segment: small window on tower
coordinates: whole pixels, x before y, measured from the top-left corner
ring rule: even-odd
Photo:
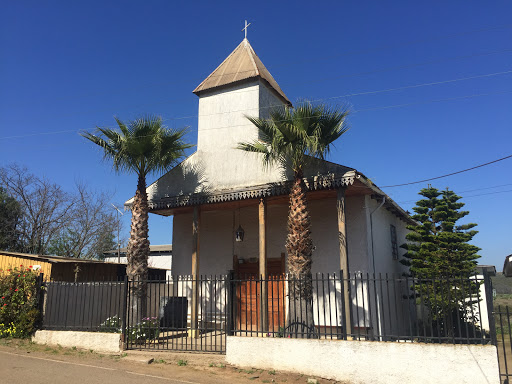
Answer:
[[[394,225],[390,225],[391,244],[392,248],[392,254],[393,260],[397,260],[398,258],[398,248],[397,241],[396,228]]]

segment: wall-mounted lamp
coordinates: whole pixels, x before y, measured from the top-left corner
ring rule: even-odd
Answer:
[[[245,235],[244,229],[243,229],[240,224],[239,226],[235,233],[235,240],[238,242],[242,242],[244,238],[244,233]]]
[[[242,242],[244,238],[245,231],[244,230],[241,226],[240,221],[240,204],[239,202],[238,211],[238,218],[239,226],[237,230],[235,232],[235,241],[238,242]]]

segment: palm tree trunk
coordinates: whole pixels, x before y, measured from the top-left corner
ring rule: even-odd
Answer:
[[[146,188],[145,175],[138,175],[138,184],[132,207],[131,231],[127,251],[127,267],[126,272],[129,280],[133,282],[132,288],[130,294],[131,319],[135,322],[140,322],[147,314],[147,289],[148,267],[149,248],[148,231],[148,219],[149,209]]]
[[[307,204],[306,189],[301,173],[296,173],[290,196],[290,202],[288,222],[288,233],[286,247],[288,255],[288,265],[290,277],[289,290],[289,301],[290,307],[288,323],[291,324],[295,322],[305,323],[309,327],[314,326],[313,311],[313,288],[311,271],[313,246],[311,236],[311,222]]]

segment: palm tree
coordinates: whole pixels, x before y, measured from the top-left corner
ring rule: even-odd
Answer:
[[[138,178],[137,188],[131,209],[132,213],[130,237],[127,252],[128,263],[126,272],[129,279],[138,282],[135,296],[139,298],[138,311],[138,317],[146,315],[145,295],[146,287],[144,282],[147,278],[149,249],[148,230],[148,216],[149,212],[148,199],[146,191],[146,176],[151,173],[162,173],[173,167],[184,154],[184,150],[193,146],[183,142],[183,137],[186,133],[187,129],[177,130],[170,130],[162,124],[162,118],[158,116],[147,116],[130,121],[127,125],[117,118],[116,119],[119,130],[103,128],[96,128],[100,135],[86,132],[80,134],[104,150],[104,159],[113,161],[113,167],[116,172],[124,172],[135,173]]]
[[[290,199],[286,248],[288,255],[288,271],[295,282],[290,289],[290,298],[296,305],[290,305],[290,322],[302,320],[313,326],[312,297],[313,290],[311,272],[313,245],[311,237],[311,224],[306,195],[306,187],[303,179],[305,167],[315,159],[323,159],[329,152],[333,142],[348,130],[346,120],[348,113],[347,109],[331,108],[324,105],[313,106],[310,102],[302,102],[295,108],[286,107],[272,110],[268,119],[246,116],[259,130],[261,139],[250,143],[239,143],[238,148],[245,151],[261,154],[264,167],[276,164],[293,171],[293,183],[290,193]]]

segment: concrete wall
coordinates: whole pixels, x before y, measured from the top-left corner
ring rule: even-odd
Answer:
[[[118,353],[121,351],[120,344],[120,339],[121,335],[117,333],[82,332],[72,331],[60,331],[38,330],[35,334],[32,339],[33,342],[38,344],[60,346],[68,348],[74,347],[87,350],[91,349],[97,352],[110,353]]]
[[[167,278],[171,277],[172,271],[171,273],[172,259],[172,254],[166,254],[168,255],[162,254],[164,255],[150,255],[148,259],[148,266],[151,268],[167,269],[168,271],[166,273]],[[118,263],[118,259],[120,263],[127,264],[127,256],[121,256],[119,260],[117,256],[108,256],[110,257],[105,257],[104,261],[107,262]]]
[[[399,382],[420,384],[425,383],[439,384],[466,383],[489,383],[496,384],[500,383],[496,347],[476,345],[437,345],[433,344],[349,341],[311,340],[294,339],[227,337],[226,361],[231,364],[262,369],[286,370],[357,384],[384,383],[394,384]]]

